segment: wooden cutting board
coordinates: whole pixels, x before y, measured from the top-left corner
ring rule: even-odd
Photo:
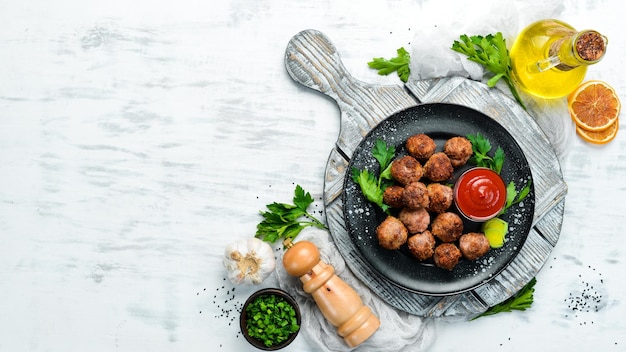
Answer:
[[[340,133],[335,147],[331,151],[326,168],[324,184],[324,201],[327,221],[333,241],[353,273],[375,293],[391,305],[403,311],[420,316],[467,319],[483,312],[489,307],[504,301],[516,293],[534,277],[544,264],[558,240],[563,219],[564,203],[567,190],[557,156],[545,134],[533,119],[514,101],[496,89],[491,89],[482,83],[459,77],[445,78],[421,81],[411,81],[403,86],[397,85],[374,85],[357,80],[347,72],[334,45],[323,33],[315,30],[306,30],[295,35],[288,44],[285,55],[286,69],[296,82],[327,95],[335,100],[340,110]],[[434,103],[438,102],[464,105],[480,111],[497,121],[510,132],[522,149],[530,165],[536,194],[533,225],[526,241],[515,259],[498,275],[486,283],[470,291],[442,297],[418,294],[394,284],[381,275],[364,260],[347,232],[343,214],[342,191],[350,158],[364,136],[381,121],[392,114],[421,103]]]

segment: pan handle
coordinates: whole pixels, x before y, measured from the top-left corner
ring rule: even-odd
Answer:
[[[289,42],[286,49],[285,58],[286,69],[291,77],[297,82],[307,87],[320,92],[334,99],[340,108],[341,126],[340,133],[337,143],[337,147],[345,156],[350,157],[360,141],[367,133],[383,119],[396,112],[417,105],[417,101],[401,85],[374,85],[357,80],[347,72],[335,47],[326,35],[316,30],[304,30],[293,37]]]

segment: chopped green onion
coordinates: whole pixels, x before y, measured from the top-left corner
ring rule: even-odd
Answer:
[[[246,308],[246,313],[248,317],[246,324],[246,328],[249,336],[261,341],[265,346],[270,347],[280,344],[288,339],[292,333],[297,332],[300,327],[297,321],[295,309],[290,303],[280,296],[269,294],[271,295],[262,295],[253,300]]]

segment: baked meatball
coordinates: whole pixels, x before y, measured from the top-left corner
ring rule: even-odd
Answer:
[[[439,182],[447,180],[452,178],[454,169],[449,158],[445,153],[441,152],[437,152],[430,157],[426,162],[423,167],[423,175],[432,181]]]
[[[393,250],[400,248],[406,241],[408,236],[408,232],[406,228],[400,220],[392,216],[389,216],[377,227],[376,232],[377,236],[380,246],[386,249]]]
[[[433,256],[436,242],[433,236],[430,231],[423,231],[425,232],[417,233],[408,238],[407,242],[408,248],[411,254],[416,258],[421,261],[431,258]]]
[[[429,200],[427,187],[424,183],[420,182],[412,182],[404,187],[402,198],[404,205],[409,208],[414,209],[423,208],[427,208],[429,204]]]
[[[410,234],[421,232],[427,230],[430,223],[430,215],[425,208],[413,209],[408,208],[404,207],[399,213],[398,218],[405,226]]]
[[[431,156],[435,153],[436,147],[436,143],[432,138],[427,135],[422,133],[410,136],[407,140],[405,145],[409,154],[410,155],[419,160],[425,161]]]
[[[459,247],[461,252],[466,259],[470,260],[474,260],[484,255],[489,251],[490,247],[489,241],[483,233],[470,232],[461,236],[459,240]]]
[[[452,187],[443,184],[437,183],[430,183],[427,187],[428,194],[429,198],[429,203],[428,210],[435,213],[442,213],[448,210],[452,204],[453,200],[453,191]]]
[[[383,202],[389,206],[393,208],[401,208],[405,206],[402,199],[404,187],[397,185],[391,185],[384,190],[383,195]]]
[[[423,169],[421,164],[418,160],[411,156],[407,155],[393,161],[391,167],[391,173],[392,177],[402,185],[406,185],[412,182],[417,182],[422,178],[423,174]]]
[[[463,222],[459,215],[455,213],[451,212],[445,212],[438,215],[434,219],[431,224],[431,230],[434,236],[435,236],[443,242],[453,242],[457,240],[462,235],[463,229]]]
[[[443,151],[449,158],[453,167],[458,167],[464,165],[470,158],[473,154],[472,145],[470,141],[464,137],[459,136],[448,139],[444,145]]]
[[[458,263],[462,255],[459,249],[452,243],[442,243],[435,248],[433,256],[433,259],[436,266],[448,270],[452,271]]]

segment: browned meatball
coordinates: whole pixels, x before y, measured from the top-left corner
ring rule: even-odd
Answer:
[[[425,134],[417,134],[409,137],[406,142],[406,146],[408,153],[416,159],[425,161],[426,160],[435,153],[436,145],[435,141],[432,138]]]
[[[383,202],[389,206],[395,208],[401,208],[405,206],[402,199],[404,187],[397,185],[391,185],[384,190],[383,197]]]
[[[406,242],[408,236],[408,232],[406,228],[400,220],[392,216],[389,216],[377,227],[376,232],[377,236],[380,246],[386,249],[393,250],[397,249],[401,246]]]
[[[408,248],[411,254],[419,260],[423,261],[432,257],[434,253],[434,249],[436,243],[434,238],[430,231],[423,231],[425,232],[418,233],[411,236],[407,241]]]
[[[451,205],[453,201],[453,189],[449,186],[438,183],[430,183],[427,187],[428,194],[429,198],[429,203],[428,210],[432,212],[438,213],[442,213],[448,210]]]
[[[404,224],[408,231],[408,232],[412,234],[425,231],[430,224],[430,215],[425,208],[413,209],[408,208],[404,207],[400,212],[398,216],[399,220]]]
[[[457,240],[462,235],[463,229],[463,222],[461,218],[455,213],[449,212],[445,212],[436,216],[431,225],[431,230],[433,234],[443,242],[453,242]]]
[[[424,165],[423,170],[423,175],[432,181],[437,182],[444,181],[450,179],[453,175],[454,170],[452,166],[451,162],[449,158],[444,152],[438,152],[433,154]]]
[[[412,209],[424,208],[428,207],[429,203],[428,191],[426,185],[421,182],[412,182],[404,187],[402,198],[405,206]]]
[[[406,185],[412,182],[417,182],[422,178],[423,174],[423,169],[421,163],[416,159],[411,156],[407,155],[393,161],[391,167],[391,173],[392,177],[402,185]]]
[[[484,255],[489,251],[490,247],[489,241],[483,233],[472,232],[462,235],[459,240],[459,247],[461,252],[466,259],[470,260],[474,260]]]
[[[436,266],[448,270],[452,271],[458,263],[462,255],[459,249],[452,243],[442,243],[435,248],[433,256],[434,262]]]
[[[453,167],[458,167],[464,165],[469,159],[473,154],[472,145],[470,141],[464,137],[459,136],[448,139],[444,145],[443,151],[449,158]]]

